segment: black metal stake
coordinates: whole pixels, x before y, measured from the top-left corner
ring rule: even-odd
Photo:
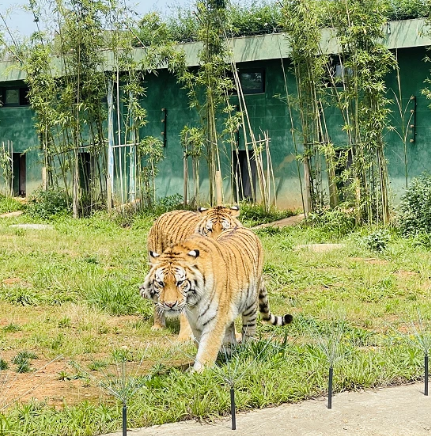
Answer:
[[[236,430],[236,417],[235,408],[236,410],[235,403],[235,394],[234,389],[232,386],[230,390],[231,405],[231,409],[232,425],[232,430]]]
[[[127,436],[127,407],[126,403],[123,403],[122,416],[122,420],[123,436]]]
[[[425,386],[425,393],[424,391],[425,396],[428,396],[428,355],[429,354],[425,353],[424,363],[425,373],[425,380],[424,378]]]
[[[329,368],[329,372],[328,391],[328,409],[332,409],[332,394],[333,376],[333,367],[331,367]]]

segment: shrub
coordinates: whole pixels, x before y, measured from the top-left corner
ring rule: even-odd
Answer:
[[[325,232],[341,237],[351,233],[355,228],[355,218],[353,214],[340,208],[334,208],[334,209],[310,213],[307,218],[306,225],[310,225],[319,228]]]
[[[382,229],[374,232],[363,238],[367,246],[367,248],[373,251],[384,251],[387,247],[387,245],[390,240],[390,235],[388,231],[384,229]]]
[[[72,210],[71,203],[65,191],[61,189],[50,189],[46,190],[38,189],[30,197],[27,209],[27,213],[34,218],[48,219],[58,215],[69,215]]]
[[[5,196],[0,194],[0,213],[6,213],[18,211],[24,209],[24,205],[21,202],[14,198],[9,196]]]
[[[248,203],[243,201],[240,206],[240,219],[243,224],[247,226],[251,226],[268,223],[275,221],[294,215],[293,211],[283,210],[279,210],[274,207],[267,211],[262,205]]]
[[[399,227],[404,235],[415,235],[421,233],[426,233],[431,231],[431,175],[423,175],[414,179],[413,179],[402,198],[401,199],[400,208],[401,212],[399,218]]]

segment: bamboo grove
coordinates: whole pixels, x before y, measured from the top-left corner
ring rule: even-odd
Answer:
[[[217,178],[230,179],[236,188],[235,201],[244,197],[235,171],[221,175],[220,156],[225,155],[230,159],[238,152],[236,136],[240,128],[245,138],[245,149],[249,150],[247,171],[251,172],[251,163],[257,167],[258,192],[252,192],[250,201],[262,203],[267,210],[276,202],[268,132],[257,137],[249,120],[246,102],[230,47],[231,38],[240,32],[238,7],[226,0],[203,0],[195,2],[193,13],[184,13],[181,23],[164,21],[154,12],[137,21],[125,5],[115,0],[53,0],[44,3],[33,0],[29,3],[37,23],[43,22],[51,32],[35,32],[25,44],[4,36],[3,41],[10,56],[19,61],[26,74],[30,102],[43,156],[43,189],[64,189],[73,206],[74,217],[96,209],[139,200],[147,208],[156,201],[157,165],[164,157],[161,140],[142,134],[147,115],[141,103],[145,98],[144,76],[164,65],[188,93],[189,105],[197,113],[195,126],[185,126],[179,138],[184,150],[184,203],[193,204],[203,197],[200,192],[202,174],[209,180],[208,203],[213,204],[223,200],[223,193],[216,193]],[[290,52],[290,62],[286,63],[285,74],[295,74],[296,89],[287,89],[283,98],[290,116],[285,125],[297,147],[298,173],[304,196],[303,204],[306,213],[340,205],[354,209],[357,222],[388,223],[390,210],[385,152],[384,130],[389,124],[389,103],[384,82],[386,74],[397,67],[395,56],[379,42],[388,16],[388,3],[381,0],[285,0],[275,3],[252,3],[250,10],[265,14],[266,26],[285,33]],[[328,108],[337,107],[343,122],[344,146],[336,148],[328,135],[326,116]],[[199,69],[186,68],[183,54],[176,44],[189,39],[202,42]],[[331,28],[339,46],[337,55],[323,53],[321,47],[322,28]],[[112,149],[106,146],[111,143],[116,149],[116,175],[122,185],[113,192]],[[137,62],[133,54],[136,47],[146,48],[144,58]],[[80,177],[83,168],[91,169],[89,178]],[[193,185],[189,199],[190,162]],[[112,68],[106,68],[108,51]],[[178,34],[179,23],[183,25],[183,36]],[[248,26],[252,28],[254,23],[251,17]]]

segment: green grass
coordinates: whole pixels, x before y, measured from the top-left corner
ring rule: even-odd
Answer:
[[[221,355],[216,368],[195,375],[184,369],[194,360],[195,348],[192,344],[180,345],[175,342],[179,324],[170,321],[165,331],[151,331],[153,304],[140,298],[138,289],[147,271],[146,236],[153,219],[143,216],[131,220],[128,226],[103,214],[80,220],[65,218],[53,220],[51,230],[24,230],[25,234],[18,234],[11,224],[29,221],[27,216],[0,220],[0,335],[2,370],[0,374],[0,435],[93,435],[118,430],[121,426],[121,406],[115,393],[127,397],[130,428],[188,419],[208,419],[229,413],[229,386],[235,385],[238,410],[245,410],[301,400],[326,393],[328,364],[334,364],[334,392],[418,380],[422,375],[423,352],[430,342],[424,335],[430,320],[431,256],[428,246],[416,238],[404,239],[391,229],[355,228],[332,217],[311,228],[300,226],[282,229],[268,228],[257,231],[265,248],[265,274],[272,312],[277,314],[292,313],[295,321],[288,328],[259,325],[257,342],[239,346],[229,359]],[[2,396],[3,373],[18,375],[14,357],[28,352],[22,362],[30,372],[18,374],[27,380],[28,389],[36,387],[39,368],[50,369],[50,361],[64,362],[64,366],[51,369],[59,383],[75,383],[69,390],[100,392],[90,398],[66,399],[62,407],[53,408],[49,400],[15,400],[6,408]],[[303,247],[310,244],[335,242],[343,245],[332,251],[316,252]],[[248,212],[243,221],[248,225],[258,222]]]
[[[22,202],[12,197],[0,194],[0,214],[8,213],[13,212],[19,211],[25,209],[25,207]]]

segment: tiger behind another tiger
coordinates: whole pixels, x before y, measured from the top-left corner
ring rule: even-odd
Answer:
[[[164,213],[155,221],[149,232],[148,239],[148,251],[152,251],[161,253],[171,245],[182,241],[196,233],[215,238],[219,236],[222,231],[242,225],[238,218],[240,212],[238,206],[227,207],[221,206],[217,206],[209,209],[203,208],[199,208],[197,212],[182,210],[176,210]]]
[[[263,261],[263,250],[259,239],[250,229],[239,227],[224,232],[216,239],[207,238],[200,235],[194,235],[182,243],[170,247],[160,255],[151,251],[152,266],[140,288],[142,297],[154,299],[158,310],[169,316],[177,316],[184,312],[199,346],[193,369],[199,370],[214,363],[223,344],[236,343],[234,321],[238,315],[242,315],[242,333],[243,341],[255,336],[256,329],[257,311],[261,312],[263,321],[276,325],[285,325],[292,321],[292,315],[276,316],[270,313],[267,294],[262,277]]]
[[[218,206],[211,208],[199,208],[197,212],[182,210],[176,210],[165,213],[158,217],[149,232],[147,246],[149,252],[163,253],[170,245],[183,241],[192,235],[196,233],[213,238],[217,237],[225,230],[242,225],[238,218],[240,211],[238,206],[227,207],[223,206]],[[181,315],[180,320],[180,332],[178,338],[179,341],[185,341],[191,339],[191,332],[185,317]],[[154,310],[154,323],[152,329],[157,330],[165,327],[165,322],[164,315]]]

